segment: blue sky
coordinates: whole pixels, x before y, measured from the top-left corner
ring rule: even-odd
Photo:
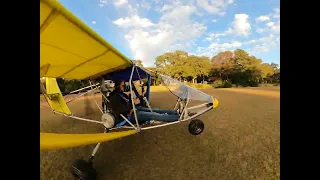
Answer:
[[[153,66],[156,57],[168,51],[183,50],[191,54],[199,55],[203,55],[211,57],[222,51],[228,50],[232,51],[239,48],[244,50],[268,63],[274,62],[280,65],[280,0],[75,0],[59,0],[63,5],[78,17],[130,59],[142,59],[144,66]]]

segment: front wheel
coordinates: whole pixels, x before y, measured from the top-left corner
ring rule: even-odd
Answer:
[[[76,180],[96,180],[96,171],[92,166],[92,164],[87,162],[87,161],[79,159],[74,162],[71,169],[72,173]]]
[[[202,133],[204,129],[204,124],[201,120],[197,119],[193,120],[192,120],[189,125],[189,129],[188,127],[190,133],[193,135],[198,135]]]

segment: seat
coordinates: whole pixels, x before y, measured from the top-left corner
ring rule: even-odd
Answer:
[[[102,119],[103,120],[105,120],[101,122],[107,121],[106,122],[106,125],[110,125],[109,126],[105,128],[120,127],[127,123],[128,122],[124,119],[116,119],[113,112],[112,113],[112,109],[110,107],[110,102],[109,102],[105,100],[105,101],[101,102],[103,103],[103,108],[105,104],[106,108],[106,112],[103,114]],[[125,116],[128,120],[130,120],[132,112],[127,117]],[[109,96],[106,96],[108,100],[109,98],[110,100]],[[115,122],[120,122],[116,124],[115,123]],[[108,127],[110,126],[112,125],[112,127]]]

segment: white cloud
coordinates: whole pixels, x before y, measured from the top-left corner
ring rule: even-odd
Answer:
[[[234,33],[233,32],[232,28],[228,28],[227,32],[226,30],[225,33],[222,34],[227,35]]]
[[[280,32],[280,9],[278,8],[274,8],[272,13],[271,13],[267,15],[259,16],[260,17],[256,18],[256,22],[265,22],[264,26],[259,25],[259,27],[256,27],[256,32],[260,33],[260,34],[264,33],[268,33],[279,34]]]
[[[278,18],[279,19],[280,18],[280,14],[278,15],[273,15],[274,18]]]
[[[225,32],[219,33],[213,33],[209,34],[209,36],[204,39],[207,41],[211,41],[215,38],[219,38],[218,37],[222,36],[226,36],[231,34],[235,31],[231,30],[233,29],[229,27]],[[217,40],[219,39],[215,39]]]
[[[96,24],[96,21],[92,21],[92,24]]]
[[[274,26],[274,22],[271,22],[267,23],[267,26],[270,27]]]
[[[151,4],[145,0],[143,0],[141,3],[141,7],[147,9],[145,10],[150,10],[151,8]]]
[[[108,0],[99,0],[98,6],[103,7],[108,3]]]
[[[260,38],[256,40],[255,40],[257,45],[254,46],[252,52],[250,52],[254,55],[256,55],[262,53],[269,52],[270,50],[271,49],[276,47],[279,43],[280,37],[277,37],[273,34],[269,34],[268,36]]]
[[[169,10],[173,9],[175,7],[180,6],[183,4],[178,0],[171,0],[169,4],[168,3],[163,5],[161,9],[160,8],[160,12],[162,12],[162,13]]]
[[[271,27],[270,26],[271,32],[276,33],[280,33],[280,21],[276,22],[278,23],[273,23]]]
[[[132,16],[133,15],[137,15],[138,14],[138,10],[135,8],[134,8],[130,5],[127,6],[128,10],[128,14]]]
[[[219,15],[221,16],[225,15],[226,12],[225,11],[228,6],[228,5],[233,4],[233,0],[197,0],[197,4],[202,8],[206,10],[209,14]]]
[[[264,31],[264,29],[260,28],[259,27],[256,31],[256,32],[261,33],[265,32]]]
[[[250,47],[249,49],[245,48],[248,52],[250,48],[250,53],[252,55],[256,55],[262,53],[268,52],[279,45],[280,40],[280,36],[277,36],[273,34],[270,34],[264,37],[258,38],[259,39],[254,39],[244,42],[234,41],[230,43],[219,43],[218,38],[217,39],[215,35],[216,34],[212,34],[210,35],[213,39],[215,36],[215,42],[211,43],[208,47],[198,47],[197,50],[197,54],[211,57],[223,51],[229,50],[233,51],[239,48],[244,48],[243,46],[246,46],[253,45],[252,50]]]
[[[115,24],[121,27],[139,27],[144,28],[149,27],[154,25],[149,19],[145,18],[141,18],[137,15],[132,15],[134,16],[124,18],[120,18],[112,22]]]
[[[279,19],[280,18],[280,14],[278,15],[273,15],[274,18],[278,18]]]
[[[239,36],[247,36],[249,35],[251,30],[251,26],[248,20],[249,18],[250,17],[246,14],[236,14],[235,16],[235,20],[233,22],[233,30],[235,31],[234,33]]]
[[[218,21],[215,19],[212,20],[213,24],[214,23]]]
[[[272,22],[269,22],[265,24],[265,28],[258,28],[256,31],[259,33],[267,32],[272,33],[279,34],[280,32],[280,21],[276,22],[277,23],[270,21]]]
[[[257,22],[270,21],[270,20],[269,16],[260,16],[257,18],[256,19]]]
[[[254,44],[258,42],[257,40],[249,40],[251,41],[247,41],[243,43],[243,45],[247,45]]]
[[[252,52],[252,56],[253,55],[264,53],[269,51],[268,47],[265,45],[257,45],[253,48]]]
[[[169,10],[173,8],[173,5],[169,4],[164,4],[161,10],[159,11],[162,12]]]
[[[140,25],[129,25],[132,24],[132,18],[127,17],[125,18],[121,18],[115,21],[120,27],[127,27],[122,24],[132,27],[126,32],[125,39],[129,42],[129,47],[133,53],[134,59],[141,59],[146,66],[153,66],[154,59],[166,51],[173,51],[179,49],[187,50],[187,48],[195,45],[195,40],[193,39],[200,37],[204,32],[207,28],[202,24],[191,20],[191,16],[197,12],[196,7],[187,5],[187,6],[178,5],[178,6],[172,8],[166,9],[167,12],[161,16],[158,23],[154,24],[149,20],[145,18],[135,17],[135,19],[145,19],[144,21],[147,26],[141,26],[141,23],[134,23]],[[136,20],[135,22],[141,22]]]
[[[124,6],[122,5],[128,4],[128,0],[115,0],[114,3],[115,6],[117,7]]]
[[[157,4],[161,2],[161,0],[153,0],[153,2],[157,3]]]
[[[280,32],[280,21],[276,22],[272,22],[272,21],[267,23],[266,22],[265,27],[262,28],[260,27],[256,29],[256,32],[261,33],[259,34],[266,33],[270,33],[279,34]]]
[[[208,48],[202,47],[198,47],[197,50],[197,54],[201,56],[207,56],[211,57],[219,53],[220,52],[228,50],[234,50],[240,48],[242,45],[242,43],[238,41],[235,41],[231,43],[221,43],[214,42],[207,47]]]
[[[218,37],[227,35],[227,33],[211,33],[207,38],[206,36],[205,40],[210,41],[211,41],[215,38],[219,38]]]
[[[195,6],[191,6],[187,5],[188,6],[178,6],[176,7],[170,12],[165,13],[160,19],[160,21],[173,21],[177,23],[184,23],[190,19],[190,15],[196,12],[197,10]]]
[[[280,8],[276,8],[273,10],[275,14],[274,13],[273,18],[281,19],[280,18]]]

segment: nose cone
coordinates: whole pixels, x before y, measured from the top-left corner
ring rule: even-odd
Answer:
[[[217,98],[213,98],[213,108],[216,109],[218,107],[219,103],[218,99]]]

